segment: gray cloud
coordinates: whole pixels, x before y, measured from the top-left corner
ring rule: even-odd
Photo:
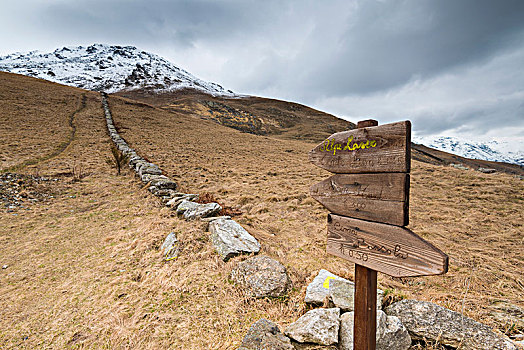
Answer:
[[[524,2],[516,0],[437,0],[374,1],[366,0],[320,2],[311,0],[281,1],[248,1],[88,0],[67,1],[63,0],[6,2],[0,18],[0,50],[3,54],[18,50],[49,49],[67,45],[86,45],[97,42],[135,46],[162,55],[201,78],[211,80],[236,91],[291,100],[307,104],[353,120],[370,115],[384,122],[412,117],[415,130],[421,134],[443,133],[492,134],[499,130],[522,136],[524,132],[522,99],[524,88],[523,62],[524,58]]]

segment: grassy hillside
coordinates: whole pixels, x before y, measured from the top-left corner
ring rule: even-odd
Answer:
[[[307,284],[321,267],[351,280],[354,268],[352,264],[325,253],[327,211],[308,195],[309,186],[327,177],[328,173],[309,164],[306,153],[316,144],[311,142],[248,134],[197,118],[183,111],[170,111],[118,97],[108,98],[114,120],[122,135],[139,153],[160,166],[188,192],[210,193],[221,202],[243,212],[235,218],[263,244],[261,253],[278,259],[288,268],[294,287],[288,298],[256,300],[231,283],[228,274],[242,256],[224,264],[211,246],[204,224],[179,220],[144,188],[133,175],[119,176],[105,161],[111,154],[99,96],[94,93],[11,75],[0,75],[0,94],[9,95],[3,79],[14,79],[19,87],[42,84],[42,89],[19,99],[20,108],[36,111],[47,96],[70,97],[68,113],[64,113],[64,122],[80,105],[85,94],[85,105],[74,117],[75,133],[69,145],[55,156],[57,146],[68,139],[68,127],[61,133],[46,133],[47,141],[55,146],[22,159],[31,163],[17,168],[17,172],[44,175],[59,179],[46,188],[55,198],[26,205],[27,209],[0,210],[0,265],[8,265],[0,274],[0,349],[9,348],[236,349],[251,323],[264,316],[284,327],[306,311],[303,300]],[[489,315],[490,307],[501,299],[524,307],[524,261],[522,256],[524,183],[513,176],[465,171],[413,161],[411,188],[411,229],[450,255],[450,272],[442,276],[398,279],[379,274],[379,288],[390,289],[395,298],[406,297],[432,301],[465,314],[505,332],[509,330]],[[180,258],[167,263],[163,262],[159,248],[165,236],[172,231],[177,232],[181,245]],[[33,149],[42,141],[12,131],[5,142]],[[15,125],[19,113],[1,111],[7,125]],[[25,118],[29,124],[40,122],[41,114],[27,112]],[[14,163],[2,164],[3,170]]]
[[[320,142],[333,133],[354,128],[354,124],[331,115],[300,104],[277,100],[257,97],[235,98],[226,98],[214,97],[192,90],[186,90],[170,93],[156,94],[146,90],[136,90],[132,91],[117,93],[117,95],[139,101],[179,114],[184,114],[212,121],[245,132],[260,135],[272,136],[284,139],[295,139]]]

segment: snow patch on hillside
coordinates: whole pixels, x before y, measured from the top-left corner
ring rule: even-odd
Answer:
[[[467,140],[456,137],[442,136],[432,136],[418,137],[414,136],[412,141],[429,147],[468,158],[510,163],[516,164],[524,166],[524,138],[520,137],[509,137],[493,138],[489,140]]]
[[[101,44],[95,44],[87,47],[64,47],[49,53],[34,51],[27,53],[16,53],[0,57],[0,71],[15,73],[91,90],[113,93],[118,91],[145,88],[150,88],[158,92],[172,91],[186,88],[195,89],[216,96],[234,97],[239,96],[215,83],[207,82],[196,77],[161,57],[138,49],[132,46],[113,46]]]

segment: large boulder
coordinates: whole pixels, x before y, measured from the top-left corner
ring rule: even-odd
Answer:
[[[241,345],[237,350],[295,350],[289,338],[283,335],[277,325],[265,319],[260,319],[251,326],[243,340]]]
[[[331,300],[335,306],[341,308],[342,311],[354,311],[354,298],[355,286],[353,282],[342,279],[329,279],[329,295]],[[377,309],[381,309],[383,296],[383,291],[377,288]]]
[[[408,330],[413,339],[425,339],[438,342],[444,345],[456,348],[460,346],[461,350],[512,350],[517,349],[510,340],[504,338],[498,335],[489,327],[471,319],[461,314],[430,302],[413,300],[403,300],[390,306],[386,309],[386,313],[391,316],[397,316]]]
[[[266,256],[254,256],[238,264],[231,273],[231,279],[235,282],[249,291],[257,298],[268,297],[277,297],[284,296],[292,285],[286,269],[280,262]]]
[[[211,241],[217,252],[225,262],[236,255],[243,254],[258,253],[260,249],[260,245],[258,241],[246,231],[243,227],[233,220],[227,219],[220,219],[209,222],[209,228]]]
[[[295,322],[286,327],[285,334],[300,343],[311,343],[323,345],[330,345],[338,343],[340,320],[339,321],[340,312],[340,308],[335,308],[325,309],[321,308],[311,310],[302,316]]]
[[[181,215],[187,220],[195,220],[199,218],[207,217],[212,216],[219,212],[222,209],[220,205],[216,203],[212,203],[202,204],[186,200],[182,200],[182,201],[177,207],[176,211],[177,215]]]
[[[382,310],[377,310],[376,337],[376,350],[407,350],[411,345],[411,338],[407,330],[402,324],[399,318],[394,316],[387,316]],[[340,337],[339,350],[353,350],[354,312],[346,312],[340,318],[341,322],[340,329]]]

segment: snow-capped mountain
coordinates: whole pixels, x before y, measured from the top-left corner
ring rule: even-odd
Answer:
[[[114,46],[99,44],[95,44],[90,46],[66,47],[47,53],[35,51],[27,53],[17,53],[0,57],[0,71],[4,71],[26,75],[80,88],[111,93],[124,90],[131,90],[141,88],[150,88],[156,91],[171,91],[186,88],[196,89],[213,95],[228,96],[236,96],[231,90],[227,90],[217,84],[204,81],[157,55],[142,51],[132,46]]]
[[[466,140],[455,137],[437,136],[431,136],[427,137],[413,137],[413,142],[420,144],[439,150],[458,155],[463,157],[484,160],[511,163],[524,166],[524,138],[518,137],[511,137],[480,141]]]

